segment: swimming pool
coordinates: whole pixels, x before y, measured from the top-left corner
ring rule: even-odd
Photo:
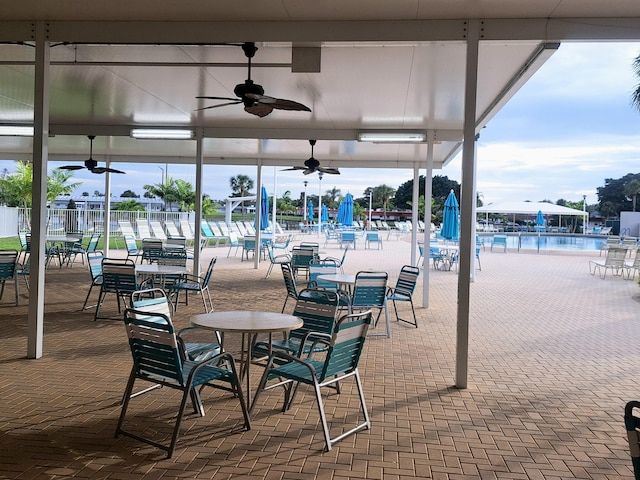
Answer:
[[[602,244],[606,243],[606,237],[598,236],[563,234],[550,234],[520,233],[518,234],[507,234],[507,247],[510,249],[533,250],[553,250],[576,251],[600,251]],[[490,245],[493,234],[489,235],[478,234],[480,238],[486,246]]]

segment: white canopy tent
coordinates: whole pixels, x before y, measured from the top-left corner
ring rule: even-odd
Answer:
[[[584,225],[588,225],[588,212],[545,202],[530,202],[506,201],[483,206],[476,209],[476,213],[484,213],[487,217],[488,222],[488,213],[513,214],[526,214],[536,216],[539,210],[545,215],[559,215],[560,217],[564,215],[573,216],[579,216],[583,217]]]

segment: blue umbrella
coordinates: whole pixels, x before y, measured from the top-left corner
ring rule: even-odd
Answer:
[[[313,209],[314,205],[312,200],[309,200],[308,205],[308,207],[307,220],[312,222],[314,220]]]
[[[542,212],[539,210],[537,214],[536,221],[536,230],[539,231],[544,230],[545,220]]]
[[[269,212],[269,200],[267,192],[263,185],[261,192],[261,199],[260,222],[260,230],[264,230],[268,228],[269,224],[269,218],[268,220]],[[254,228],[258,229],[258,227],[254,219]]]
[[[342,224],[344,219],[344,201],[341,201],[338,207],[336,218],[336,221],[338,224]]]
[[[344,218],[342,223],[347,226],[353,226],[353,198],[351,194],[347,193],[344,199]]]
[[[442,237],[448,240],[458,240],[458,227],[459,205],[454,193],[452,189],[446,200],[444,205],[443,220],[441,232]]]
[[[321,221],[324,222],[328,222],[329,220],[328,210],[326,205],[323,204],[322,206]]]

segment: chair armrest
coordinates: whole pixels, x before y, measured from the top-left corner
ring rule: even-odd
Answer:
[[[274,257],[274,260],[283,259],[281,258],[286,258],[288,262],[291,262],[291,256],[288,254],[282,254]]]

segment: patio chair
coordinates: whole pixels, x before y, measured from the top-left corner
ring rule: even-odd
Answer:
[[[613,247],[619,247],[621,244],[621,237],[616,235],[612,235],[612,236],[607,237],[606,242],[602,243],[600,249],[600,255],[601,257],[603,251],[607,252],[606,251],[610,248]]]
[[[412,298],[420,271],[420,268],[409,265],[404,265],[401,269],[398,279],[394,287],[390,287],[387,291],[387,301],[392,300],[397,321],[401,321],[418,327],[417,320]],[[413,316],[413,321],[401,318],[398,314],[396,302],[409,302],[410,304]]]
[[[434,269],[439,269],[441,265],[443,270],[450,270],[451,266],[450,257],[436,245],[430,245],[429,250],[429,259],[431,262]]]
[[[502,249],[503,253],[507,253],[507,236],[505,235],[494,235],[491,244],[490,251],[493,252],[495,247],[497,249]]]
[[[339,244],[341,249],[345,245],[353,245],[353,248],[356,249],[356,236],[355,232],[351,231],[345,231],[340,233],[340,237]]]
[[[386,335],[389,339],[391,335],[388,313],[388,308],[386,300],[387,296],[387,290],[388,274],[385,272],[361,271],[356,274],[350,305],[350,312],[374,309],[378,309],[378,314],[374,323],[374,328],[376,327],[383,309],[385,313],[386,333],[372,335],[377,336]]]
[[[16,274],[17,268],[19,251],[15,250],[0,250],[0,300],[2,299],[7,281],[14,283],[15,299],[15,306],[19,305],[18,275]]]
[[[311,332],[328,335],[332,334],[334,329],[339,307],[339,298],[336,292],[321,291],[310,289],[305,289],[300,292],[292,315],[301,318],[304,323],[302,327],[291,331],[281,340],[277,340],[254,342],[252,349],[252,358],[267,358],[274,349],[282,351],[299,356],[307,352],[311,345],[302,341]],[[320,349],[326,349],[323,345]]]
[[[344,264],[349,247],[348,246],[344,249],[342,257],[339,259],[334,257],[330,257],[330,256],[325,257],[325,260],[330,260],[334,262],[340,270],[341,273],[344,273],[343,266],[344,268]]]
[[[310,342],[312,346],[308,346],[309,354],[303,358],[275,350],[270,357],[249,411],[254,409],[260,395],[266,388],[267,382],[272,379],[280,379],[279,383],[269,387],[283,386],[285,391],[282,411],[286,412],[292,406],[298,386],[302,383],[313,387],[315,393],[327,451],[332,449],[333,444],[363,429],[370,429],[370,419],[366,406],[362,384],[359,374],[358,365],[371,321],[371,311],[341,317],[331,335],[310,332],[304,339],[305,344]],[[332,438],[326,416],[321,387],[338,387],[338,383],[351,377],[355,380],[364,421]],[[313,346],[323,342],[329,350],[320,358],[313,358],[315,348]],[[340,399],[341,403],[348,404],[345,400]]]
[[[182,250],[164,250],[162,254],[157,261],[157,265],[171,266],[186,267],[188,257],[186,251]],[[160,286],[166,290],[170,290],[175,283],[182,281],[185,275],[183,272],[179,274],[163,274],[160,279],[161,281]]]
[[[227,258],[229,257],[232,249],[235,248],[235,251],[234,256],[237,256],[237,253],[239,249],[243,246],[235,232],[229,231],[228,237],[229,239],[229,250],[227,254]]]
[[[18,261],[25,262],[30,253],[30,248],[31,244],[30,237],[30,232],[20,231],[19,234],[19,238],[21,249],[19,255]]]
[[[132,258],[135,264],[137,258],[139,258],[142,263],[143,255],[142,250],[138,248],[136,241],[134,237],[130,235],[124,235],[125,244],[127,251],[127,259]]]
[[[176,237],[180,237],[182,236],[179,231],[174,221],[170,220],[165,222],[165,227],[167,234],[168,238]]]
[[[155,238],[162,240],[167,240],[167,236],[160,222],[161,221],[154,220],[156,221],[150,221],[149,223],[151,230],[152,233]]]
[[[627,249],[620,246],[617,247],[610,247],[607,252],[606,256],[604,260],[590,260],[589,265],[590,272],[593,276],[598,271],[602,280],[606,277],[607,270],[611,269],[614,276],[622,276],[624,270],[625,260],[627,253]]]
[[[280,265],[283,275],[283,277],[287,293],[281,312],[284,313],[286,307],[287,301],[291,298],[297,301],[299,294],[297,287],[295,277],[292,268],[290,264],[285,263]]]
[[[247,261],[249,258],[249,253],[251,252],[255,255],[257,250],[261,256],[266,260],[265,253],[265,245],[261,239],[261,244],[259,250],[256,246],[256,236],[245,236],[243,239],[243,243],[242,262],[246,254]]]
[[[144,312],[151,316],[161,314],[171,319],[173,306],[171,304],[164,290],[159,288],[152,288],[133,292],[131,295],[131,306],[135,311]],[[189,360],[196,361],[202,361],[213,357],[221,352],[221,339],[217,331],[216,333],[216,343],[197,341],[188,341],[185,337],[186,332],[198,332],[202,333],[202,329],[198,329],[195,327],[185,327],[178,332],[178,336],[183,339],[184,349]]]
[[[153,263],[157,263],[158,259],[163,253],[163,246],[162,241],[150,238],[144,238],[142,241],[142,260],[146,261],[150,264]]]
[[[108,318],[99,316],[101,308],[107,294],[115,294],[117,300],[118,310],[119,314],[121,311],[121,300],[126,306],[128,300],[133,292],[140,289],[141,285],[150,285],[151,281],[146,281],[140,284],[135,271],[135,265],[132,260],[120,259],[104,258],[102,262],[102,281],[94,318],[94,321],[100,318]]]
[[[100,251],[95,251],[97,252],[87,253],[89,271],[91,276],[91,284],[81,310],[84,310],[92,307],[86,307],[91,293],[94,286],[101,287],[102,283],[102,262],[104,258],[104,254]]]
[[[630,401],[625,405],[624,414],[624,421],[627,432],[627,437],[632,464],[634,472],[634,477],[636,480],[640,480],[640,417],[634,414],[640,407],[640,401]]]
[[[339,306],[342,308],[349,308],[350,300],[350,293],[339,289],[339,285],[333,282],[326,281],[319,278],[320,275],[328,275],[337,274],[338,266],[333,260],[327,259],[313,259],[309,264],[309,277],[308,288],[336,293],[339,297]]]
[[[120,231],[123,236],[128,235],[132,236],[132,237],[136,238],[134,229],[130,221],[122,220],[118,220],[118,223]]]
[[[274,248],[276,248],[272,245],[267,245],[267,252],[269,257],[270,263],[265,279],[269,277],[271,273],[274,266],[275,265],[290,264],[291,260],[291,256],[289,254],[285,254],[275,255]]]
[[[233,356],[227,353],[222,353],[206,360],[198,362],[185,359],[180,340],[170,319],[163,314],[156,314],[152,320],[145,318],[145,312],[127,309],[123,318],[129,341],[133,364],[124,395],[124,401],[114,436],[124,435],[167,451],[167,459],[173,455],[179,435],[181,423],[189,397],[193,405],[194,413],[204,416],[204,410],[200,398],[200,390],[206,385],[229,392],[239,399],[244,419],[244,426],[247,431],[251,428],[249,416],[244,399]],[[125,417],[132,398],[132,393],[137,379],[179,390],[183,392],[178,413],[169,445],[162,444],[152,439],[124,429]]]
[[[213,304],[209,289],[209,285],[214,267],[218,257],[214,257],[210,262],[206,272],[204,276],[198,276],[191,274],[186,274],[178,281],[173,284],[169,291],[169,298],[175,297],[174,304],[174,308],[177,312],[180,293],[185,291],[185,305],[188,305],[188,297],[189,293],[198,293],[201,295],[205,312],[213,312]],[[207,306],[207,298],[209,304]]]
[[[640,271],[640,248],[637,248],[634,258],[631,261],[625,260],[625,264],[623,266],[627,273],[626,278],[630,280],[634,280],[636,271]]]
[[[291,254],[291,265],[293,274],[296,278],[299,272],[300,271],[304,271],[307,277],[308,275],[310,261],[317,256],[315,247],[311,245],[305,246],[301,245],[299,246],[293,246]]]
[[[180,220],[180,227],[181,235],[185,237],[188,241],[193,241],[195,237],[193,232],[187,220]]]
[[[378,249],[383,249],[382,236],[379,232],[375,231],[367,231],[365,238],[365,249],[370,248],[372,244],[376,244]]]

